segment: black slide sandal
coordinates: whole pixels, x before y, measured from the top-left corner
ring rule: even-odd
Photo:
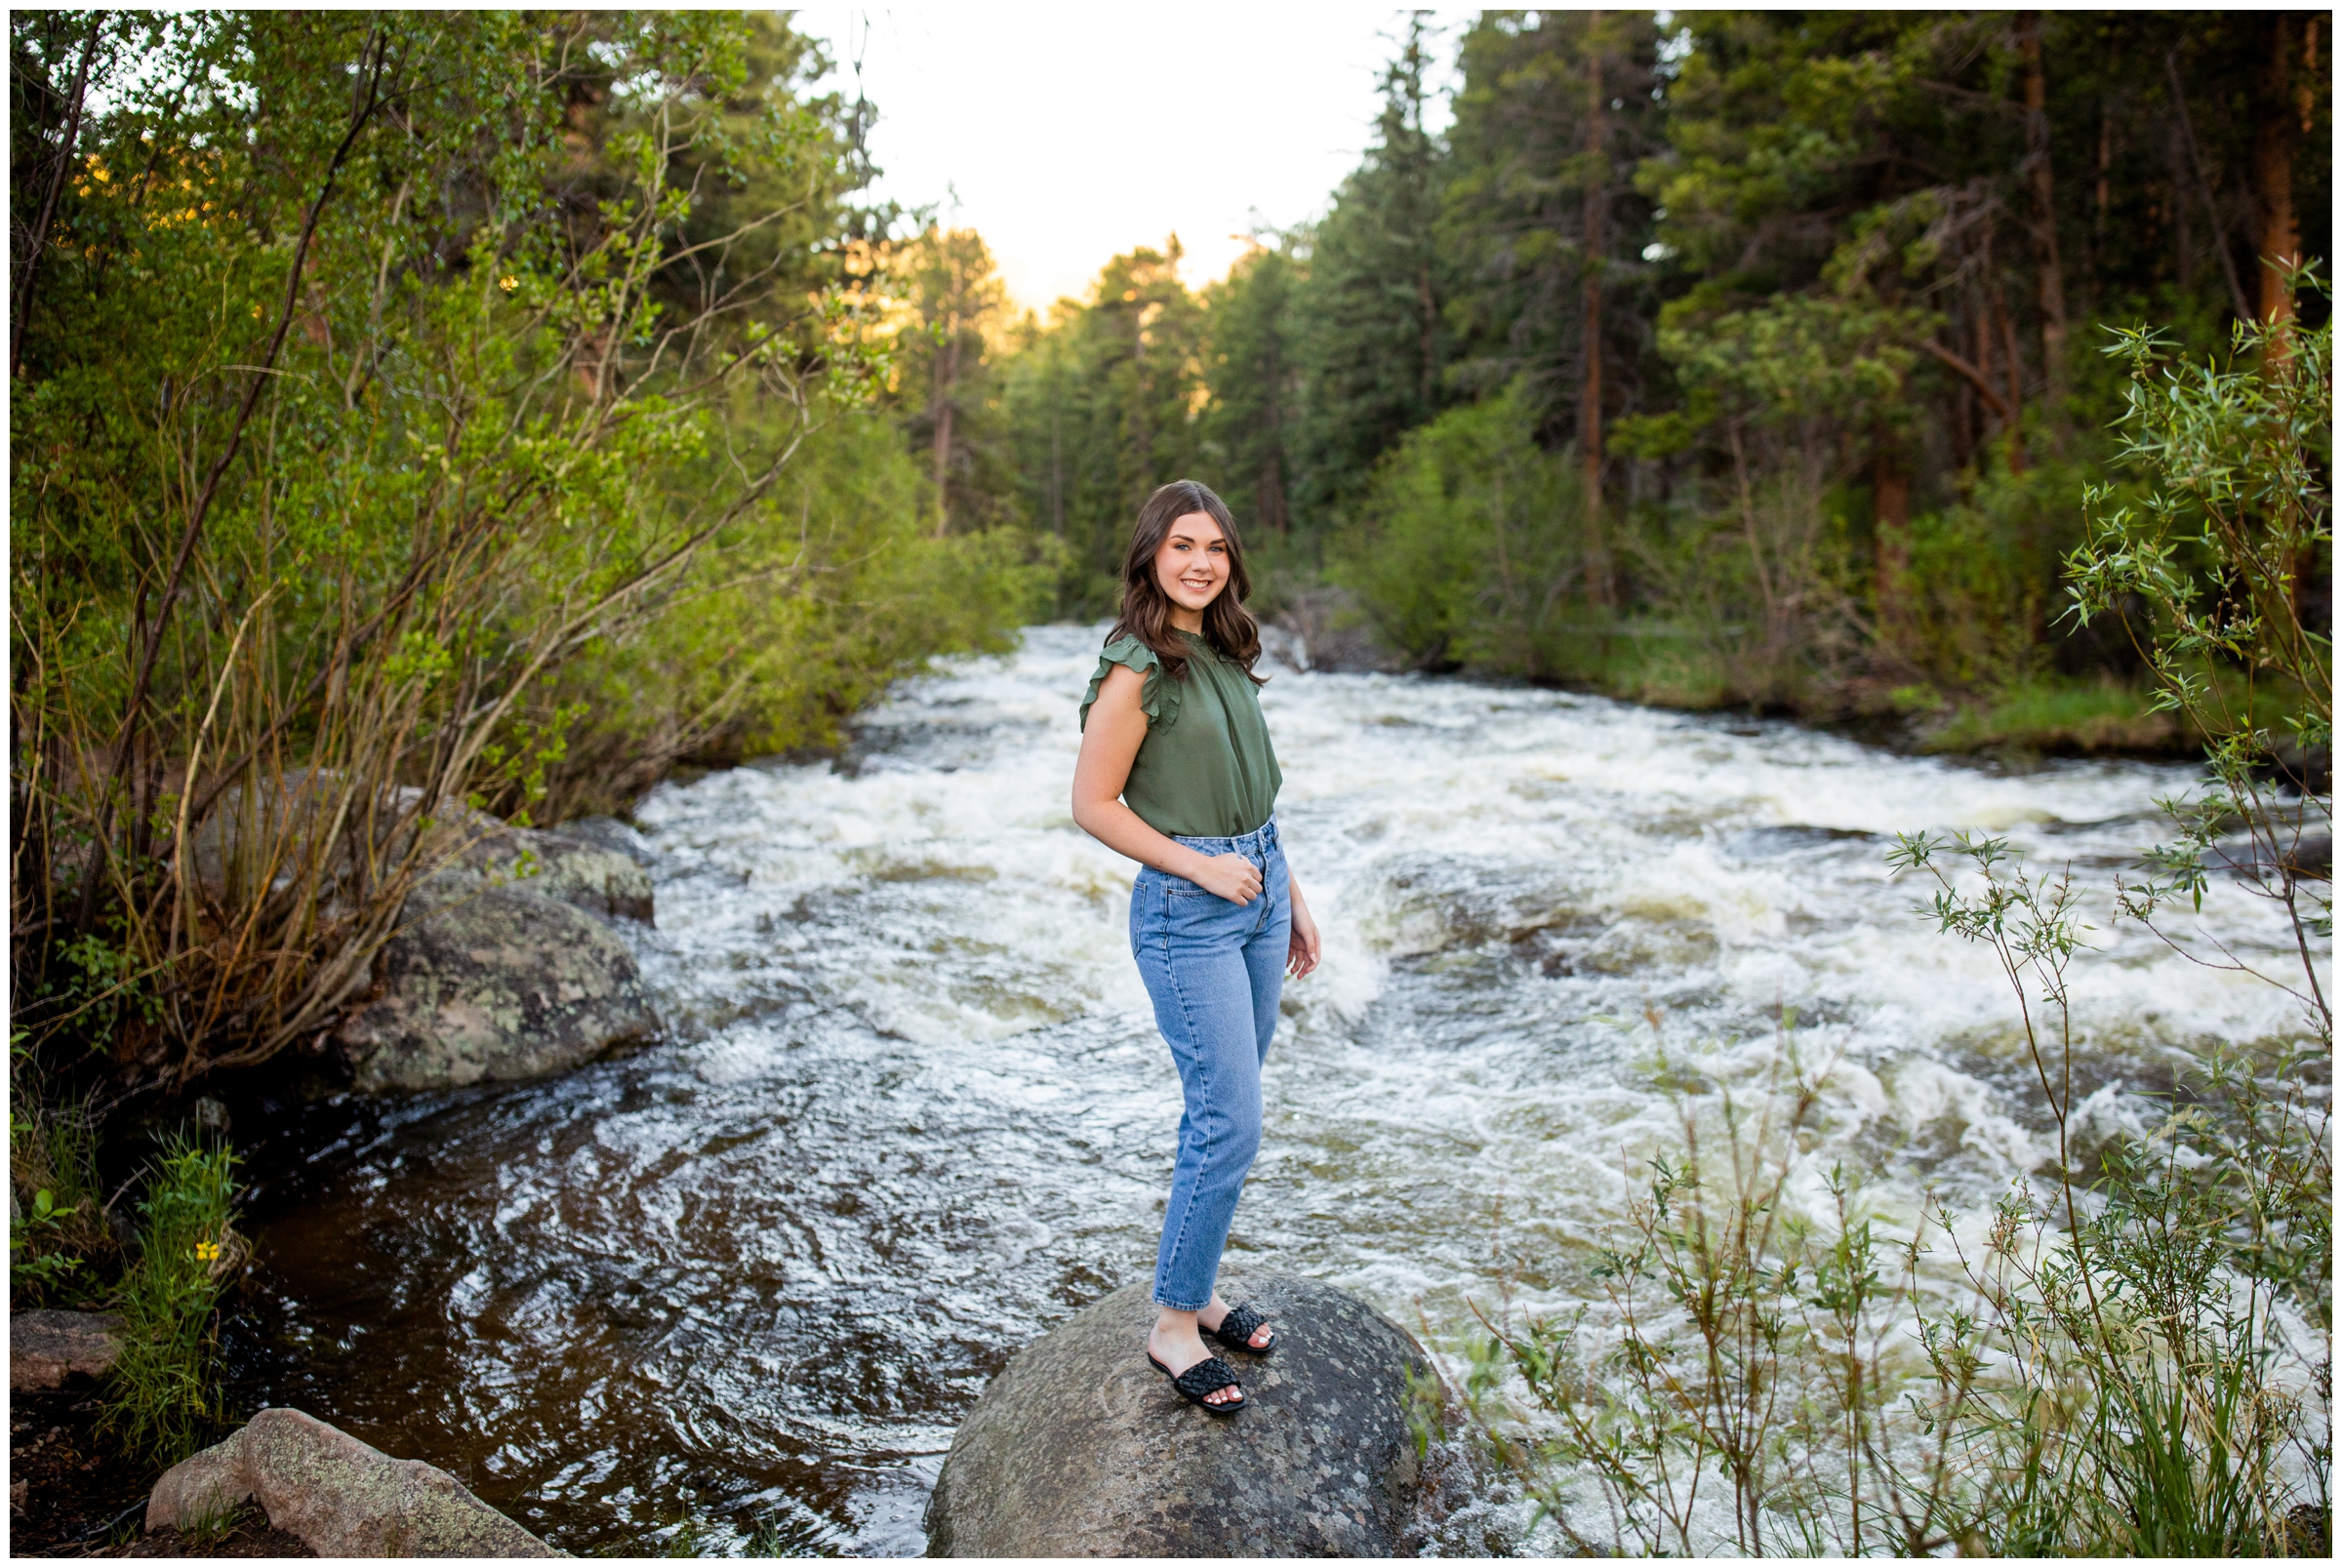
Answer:
[[[1230,1307],[1218,1328],[1204,1328],[1198,1323],[1201,1332],[1226,1347],[1265,1358],[1274,1350],[1277,1341],[1274,1335],[1267,1346],[1256,1347],[1250,1343],[1251,1339],[1269,1320],[1248,1303]]]
[[[1168,1366],[1149,1351],[1147,1357],[1151,1364],[1170,1380],[1174,1387],[1183,1397],[1213,1415],[1224,1416],[1232,1415],[1244,1408],[1248,1400],[1241,1396],[1241,1385],[1229,1365],[1215,1356],[1209,1357],[1181,1373],[1174,1375]],[[1222,1388],[1233,1387],[1239,1390],[1239,1398],[1226,1403],[1212,1403],[1205,1396]]]

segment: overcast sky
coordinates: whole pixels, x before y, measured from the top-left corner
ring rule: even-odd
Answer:
[[[1059,296],[1080,296],[1110,255],[1178,234],[1188,255],[1182,276],[1192,287],[1224,274],[1255,223],[1281,228],[1316,215],[1364,148],[1378,108],[1377,78],[1403,29],[1405,12],[1377,6],[1261,4],[1248,7],[968,5],[873,10],[817,6],[796,13],[795,26],[827,41],[839,66],[829,83],[852,97],[857,57],[863,91],[881,113],[869,146],[884,174],[876,192],[909,205],[935,205],[945,222],[982,231],[1018,304],[1043,310]],[[1441,88],[1463,12],[1444,12],[1435,51]]]

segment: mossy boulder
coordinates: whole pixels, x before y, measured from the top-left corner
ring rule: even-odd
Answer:
[[[145,1511],[145,1530],[198,1530],[218,1523],[249,1499],[261,1505],[272,1528],[294,1535],[320,1556],[370,1557],[406,1556],[526,1558],[561,1555],[536,1537],[481,1501],[444,1471],[425,1463],[394,1459],[343,1431],[296,1409],[271,1406],[222,1442],[174,1467],[155,1484]]]
[[[428,1090],[540,1077],[578,1066],[616,1047],[648,1040],[659,1026],[631,950],[610,925],[565,901],[462,868],[430,876],[408,900],[406,928],[389,943],[379,959],[377,997],[337,1029],[335,1039],[355,1089],[363,1092]]]
[[[1225,1300],[1259,1304],[1278,1331],[1275,1353],[1268,1360],[1223,1351],[1243,1380],[1249,1407],[1233,1417],[1215,1417],[1186,1402],[1146,1360],[1143,1342],[1156,1313],[1145,1282],[1115,1291],[1020,1352],[994,1380],[955,1435],[926,1517],[931,1556],[1390,1556],[1401,1551],[1422,1482],[1407,1420],[1408,1380],[1432,1375],[1415,1341],[1360,1299],[1332,1285],[1264,1268],[1227,1266],[1220,1280]]]

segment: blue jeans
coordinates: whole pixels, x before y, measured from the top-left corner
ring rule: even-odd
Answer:
[[[1254,832],[1235,838],[1178,837],[1175,841],[1208,855],[1242,854],[1262,872],[1263,894],[1242,906],[1212,894],[1192,882],[1151,868],[1142,869],[1133,887],[1129,930],[1135,958],[1181,1076],[1185,1106],[1153,1286],[1155,1304],[1178,1310],[1199,1310],[1211,1300],[1219,1262],[1246,1174],[1259,1148],[1262,1126],[1261,1070],[1276,1026],[1291,923],[1289,878],[1272,819]]]

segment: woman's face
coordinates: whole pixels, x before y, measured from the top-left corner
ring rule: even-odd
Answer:
[[[1226,586],[1230,574],[1228,545],[1221,527],[1206,513],[1198,511],[1174,519],[1153,561],[1158,583],[1176,607],[1199,615]]]

